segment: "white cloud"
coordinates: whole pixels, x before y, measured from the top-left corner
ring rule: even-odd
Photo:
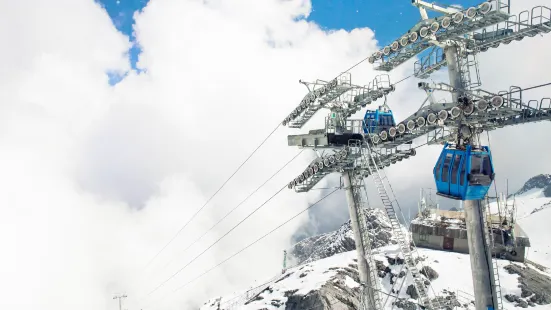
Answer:
[[[0,256],[0,305],[18,309],[99,309],[117,309],[111,294],[126,290],[130,309],[161,298],[155,309],[175,309],[177,305],[188,307],[279,272],[282,250],[289,244],[291,235],[307,220],[306,214],[219,269],[173,295],[171,291],[287,219],[318,197],[315,193],[298,195],[286,190],[210,251],[150,297],[145,295],[190,260],[303,169],[312,154],[305,154],[182,257],[176,255],[295,154],[297,149],[286,146],[286,135],[300,131],[280,129],[244,168],[145,273],[140,270],[206,200],[284,116],[293,109],[305,93],[298,80],[329,79],[374,51],[377,44],[370,29],[324,33],[316,25],[295,19],[310,12],[310,2],[265,0],[203,1],[152,0],[136,19],[136,37],[143,49],[139,64],[148,73],[132,74],[114,87],[109,87],[105,71],[126,71],[129,67],[125,53],[130,45],[128,39],[115,30],[105,11],[91,1],[61,1],[53,7],[36,1],[0,3],[0,40],[11,48],[0,50],[0,58],[10,60],[0,73],[0,189],[0,242],[6,255]],[[419,156],[388,171],[400,190],[406,193],[420,184],[431,184],[432,159]],[[416,109],[422,97],[412,78],[402,83],[388,101],[401,119]],[[509,84],[502,76],[522,77],[528,86],[546,78],[544,74],[532,76],[533,67],[503,68],[495,56],[487,56],[492,64],[485,72],[500,69],[498,88]],[[353,81],[364,85],[377,74],[365,63],[352,70]],[[525,65],[541,64],[549,38],[530,40],[540,52],[532,55]],[[532,173],[544,165],[544,158],[530,158],[520,176]],[[406,64],[391,74],[395,82],[411,73],[412,66]],[[491,145],[507,150],[508,141],[500,141],[497,133]],[[325,114],[320,113],[309,127],[321,127]],[[502,50],[514,57],[517,42]],[[501,157],[501,169],[516,173]],[[543,132],[548,124],[534,125],[531,130]],[[419,154],[439,153],[436,146]],[[165,269],[161,268],[175,256],[176,261]],[[546,145],[535,145],[541,153]]]

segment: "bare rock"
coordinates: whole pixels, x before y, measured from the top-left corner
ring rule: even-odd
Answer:
[[[421,268],[420,273],[424,275],[431,281],[438,278],[439,276],[439,274],[433,269],[429,266],[425,266]]]
[[[413,284],[412,284],[407,287],[406,294],[410,295],[412,299],[418,299],[419,297],[419,296],[416,289]]]

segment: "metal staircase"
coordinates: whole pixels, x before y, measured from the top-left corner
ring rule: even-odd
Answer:
[[[489,201],[487,197],[485,201],[485,212],[481,212],[484,214],[484,220],[486,228],[485,231],[485,239],[487,248],[486,251],[490,256],[489,259],[491,263],[490,274],[490,279],[493,287],[492,291],[495,292],[494,301],[498,304],[494,305],[496,310],[503,310],[502,295],[497,260],[492,253],[494,253],[494,237],[492,225],[491,220],[491,213],[489,205]]]
[[[419,270],[411,248],[408,240],[403,231],[393,204],[396,204],[396,200],[389,197],[384,181],[388,182],[388,178],[386,176],[382,177],[375,158],[374,154],[371,150],[369,144],[364,142],[362,148],[361,167],[368,170],[370,175],[372,175],[377,188],[378,193],[381,199],[391,224],[393,233],[397,240],[405,261],[412,276],[414,285],[419,296],[419,302],[421,305],[430,309],[440,309],[439,303],[434,299],[430,299],[422,277]]]

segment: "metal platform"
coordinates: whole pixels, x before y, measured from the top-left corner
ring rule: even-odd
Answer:
[[[328,82],[320,80],[312,83],[299,81],[303,84],[305,84],[309,91],[298,106],[285,119],[282,124],[291,128],[302,128],[321,108],[327,108],[335,112],[341,113],[343,117],[348,117],[361,109],[395,90],[394,86],[390,81],[390,77],[386,74],[376,76],[368,85],[362,86],[352,84],[350,73],[343,73],[338,77]]]
[[[375,66],[375,70],[384,71],[390,71],[432,46],[437,46],[448,40],[452,40],[462,39],[469,34],[500,23],[509,20],[509,2],[505,0],[494,0],[488,1],[491,5],[492,10],[484,14],[478,13],[476,10],[471,12],[472,7],[457,13],[458,19],[455,14],[449,14],[430,19],[422,20],[389,46],[371,56],[370,60]]]
[[[551,8],[544,6],[536,6],[529,11],[525,10],[515,16],[510,16],[507,21],[498,23],[489,29],[483,29],[474,33],[468,42],[467,47],[472,50],[483,52],[487,51],[491,48],[496,48],[501,44],[508,44],[515,40],[519,41],[527,37],[533,37],[539,34],[547,33],[551,32]]]

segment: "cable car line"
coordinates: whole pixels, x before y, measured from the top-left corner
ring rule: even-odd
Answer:
[[[281,125],[279,122],[278,124],[264,139],[253,151],[238,167],[210,197],[204,204],[201,208],[196,211],[191,217],[165,245],[153,257],[144,267],[142,271],[146,269],[167,247],[171,244],[188,225],[206,206],[218,193],[236,174],[248,161],[264,144],[276,131]]]
[[[412,74],[402,79],[395,83],[392,84],[394,85],[399,84],[401,82],[406,80],[414,75],[415,74]]]
[[[163,282],[154,289],[147,294],[148,296],[152,294],[169,281],[177,275],[205,253],[225,237],[255,213],[266,204],[288,187],[286,183],[285,185],[249,214],[239,222],[235,225],[228,231],[209,246],[185,265]]]
[[[302,210],[273,229],[257,239],[233,254],[217,264],[194,278],[182,285],[172,291],[174,293],[182,289],[188,285],[199,279],[233,258],[246,250],[265,238],[276,231],[296,218],[302,214],[315,206],[339,190],[338,187],[315,202],[311,204],[306,208]],[[268,199],[265,203],[282,191],[283,190],[279,190],[276,194]],[[288,187],[286,184],[284,188]]]
[[[543,84],[542,84],[526,88],[509,92],[503,94],[511,94],[521,92],[538,88],[542,87],[549,86],[551,85],[551,82]]]
[[[175,256],[180,256],[183,254],[191,247],[203,238],[206,234],[212,230],[231,214],[244,203],[264,186],[285,168],[292,162],[301,154],[302,154],[304,150],[301,150],[288,161],[265,181],[253,191],[244,199],[240,202],[232,209],[228,212],[216,223],[204,232],[201,236],[196,239],[191,243],[181,252]],[[163,270],[174,261],[174,258],[164,266]]]
[[[241,164],[232,174],[205,203],[201,208],[197,211],[192,216],[178,231],[169,241],[168,243],[163,246],[160,251],[156,253],[150,261],[144,266],[142,270],[144,270],[170,245],[177,237],[189,224],[206,206],[216,195],[233,177],[244,165],[258,150],[275,132],[281,125],[279,122],[278,124],[273,130],[260,144]],[[364,58],[340,74],[345,73],[351,70],[362,63],[369,59],[369,57]]]
[[[327,198],[331,195],[339,190],[338,188],[332,191],[309,206],[293,216],[270,231],[257,239],[237,252],[203,273],[195,278],[174,290],[173,293],[183,288],[196,280],[214,269],[223,264],[255,244],[293,220],[319,203]]]

